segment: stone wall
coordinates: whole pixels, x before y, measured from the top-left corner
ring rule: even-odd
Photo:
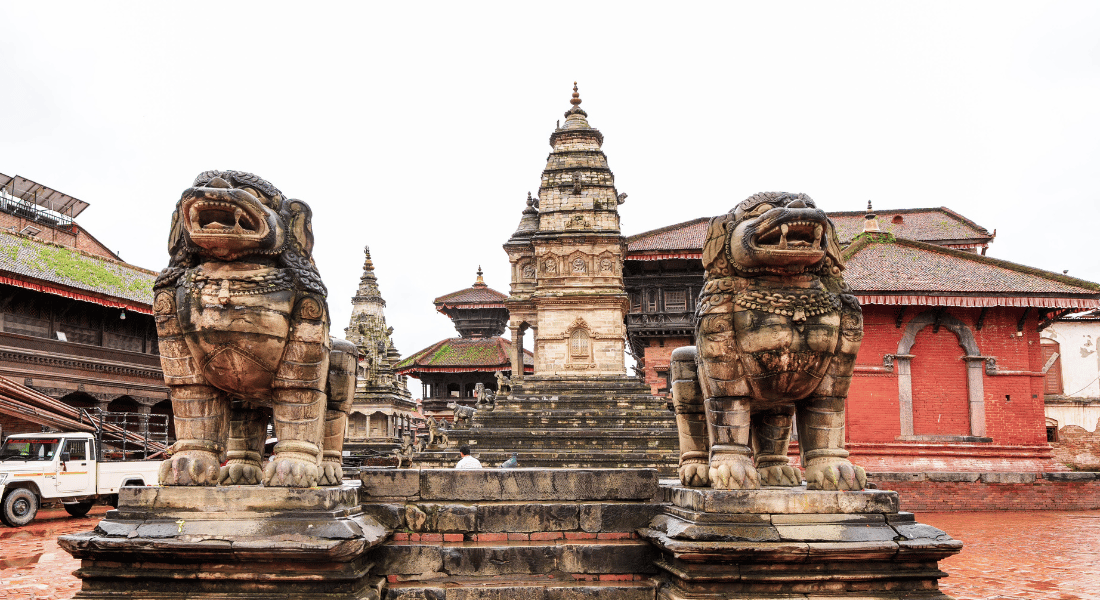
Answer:
[[[880,489],[896,491],[900,498],[900,510],[916,512],[928,511],[1059,510],[1067,511],[1100,509],[1100,473],[1003,473],[928,472],[924,473],[873,473],[868,478]]]

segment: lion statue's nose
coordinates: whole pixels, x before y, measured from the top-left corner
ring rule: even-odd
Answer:
[[[206,187],[227,189],[231,187],[230,184],[220,177],[215,177],[205,185]]]
[[[807,208],[806,203],[800,199],[796,199],[787,204],[787,208]]]

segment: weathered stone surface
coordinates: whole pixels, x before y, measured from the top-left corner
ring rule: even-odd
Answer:
[[[713,490],[674,486],[671,490],[671,500],[677,506],[702,512],[768,514],[832,513],[843,514],[878,513],[896,513],[898,509],[897,494],[889,491],[871,490],[850,492],[807,491],[805,487],[785,489],[780,488],[757,490]]]
[[[877,491],[851,492],[818,492],[775,488],[739,491],[691,489],[672,484],[669,497],[675,500],[638,532],[661,550],[657,562],[669,584],[661,588],[657,598],[680,599],[726,598],[740,600],[767,598],[848,598],[890,600],[913,598],[948,600],[937,588],[937,580],[945,574],[935,567],[936,562],[961,550],[961,543],[935,528],[917,523],[911,513],[898,513],[896,493]]]
[[[869,475],[869,479],[878,482],[903,481],[921,481],[925,480],[925,473],[921,472],[876,472]]]
[[[984,483],[1017,484],[1027,484],[1034,483],[1036,477],[1036,473],[1004,473],[992,472],[981,474],[980,481]]]
[[[420,499],[425,500],[492,501],[522,501],[649,500],[657,494],[657,478],[655,470],[615,469],[522,469],[486,470],[425,469],[421,473]]]
[[[365,502],[375,498],[408,498],[413,499],[419,496],[420,490],[420,469],[397,469],[361,468],[359,478],[362,484],[360,488],[360,495]]]
[[[420,526],[411,528],[416,531],[451,532],[469,532],[478,530],[479,512],[478,507],[469,505],[432,503],[421,503],[413,505],[408,505],[407,510],[414,506],[425,514],[426,518]]]
[[[551,503],[503,503],[501,504],[482,504],[477,506],[477,530],[481,532],[515,532],[566,531],[577,530],[580,526],[579,512],[581,507],[575,504]],[[632,531],[632,529],[618,529],[614,531]]]
[[[124,487],[119,490],[119,510],[128,513],[153,512],[162,517],[195,513],[210,513],[202,517],[207,519],[229,518],[242,513],[271,513],[324,510],[337,511],[359,508],[358,491],[348,484],[336,487],[303,489],[295,488],[266,488],[257,486],[195,487],[156,486],[138,487]]]
[[[642,527],[661,510],[658,504],[646,504],[606,502],[595,504],[581,504],[580,509],[580,528],[585,531],[592,532],[602,531],[607,532],[632,531]]]
[[[924,475],[928,481],[939,482],[965,482],[972,483],[978,481],[981,476],[981,473],[961,472],[929,472]]]
[[[1049,472],[1043,474],[1043,478],[1052,481],[1085,481],[1100,480],[1100,472]]]

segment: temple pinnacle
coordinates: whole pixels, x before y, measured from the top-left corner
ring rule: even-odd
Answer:
[[[486,285],[483,279],[483,272],[480,264],[477,271],[477,279],[473,287],[482,287],[486,286]]]
[[[569,102],[574,106],[579,106],[582,101],[580,98],[577,83],[575,80],[574,84],[572,98]]]

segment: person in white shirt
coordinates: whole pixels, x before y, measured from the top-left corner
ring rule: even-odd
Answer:
[[[471,451],[468,445],[464,445],[459,448],[460,455],[462,457],[455,467],[457,469],[479,469],[483,468],[479,460],[470,455]]]

